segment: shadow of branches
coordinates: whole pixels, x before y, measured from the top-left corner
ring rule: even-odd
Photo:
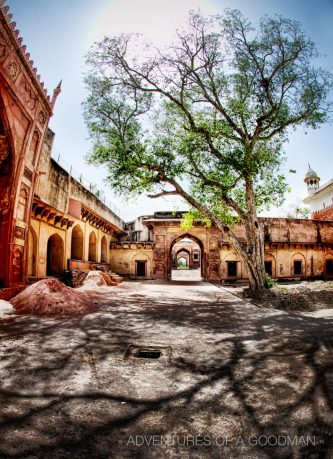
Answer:
[[[18,458],[103,458],[134,457],[143,458],[178,457],[331,458],[333,413],[332,374],[333,320],[260,309],[212,286],[193,286],[174,289],[168,284],[162,284],[151,291],[141,284],[116,293],[111,289],[95,295],[100,305],[99,311],[85,316],[63,320],[30,316],[17,316],[11,321],[1,324],[1,377],[0,456]],[[172,347],[172,357],[168,363],[123,358],[130,344]]]

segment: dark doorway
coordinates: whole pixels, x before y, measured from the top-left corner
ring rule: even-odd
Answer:
[[[229,261],[227,262],[228,266],[228,277],[236,277],[237,275],[237,262],[235,261]]]
[[[302,273],[302,261],[298,260],[295,260],[294,263],[294,275],[301,275]]]
[[[266,261],[264,262],[265,266],[265,271],[268,276],[272,276],[272,261]]]
[[[101,262],[103,263],[107,263],[107,241],[105,236],[103,236],[101,242]]]
[[[47,276],[60,275],[63,271],[63,254],[64,246],[62,238],[57,234],[53,234],[49,239],[47,245],[47,270],[46,272]]]
[[[82,260],[83,258],[83,232],[79,225],[77,225],[73,228],[72,232],[71,247],[71,259]]]
[[[146,261],[136,261],[136,276],[139,277],[146,277]]]
[[[330,259],[326,260],[326,267],[325,271],[327,275],[332,276],[333,276],[333,259]]]

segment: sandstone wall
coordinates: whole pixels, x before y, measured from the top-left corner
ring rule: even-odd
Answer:
[[[111,243],[111,267],[113,271],[125,277],[132,278],[137,278],[137,262],[139,261],[146,262],[146,278],[154,278],[153,265],[154,256],[153,245],[152,243],[123,242],[119,243]]]
[[[42,148],[41,154],[38,166],[39,172],[39,177],[35,192],[40,199],[63,212],[69,212],[69,198],[79,201],[107,220],[115,224],[121,228],[124,226],[124,222],[116,215],[96,196],[92,192],[88,190],[59,165],[56,161],[51,158],[51,154],[54,137],[54,133],[48,128]]]
[[[69,228],[61,228],[50,225],[45,222],[40,220],[32,219],[31,222],[29,244],[28,275],[31,276],[43,277],[47,275],[48,252],[48,242],[51,237],[56,234],[60,237],[63,245],[62,249],[61,258],[62,270],[68,269],[69,265],[69,260],[73,259],[71,251],[72,249],[72,234],[75,227],[81,227],[83,237],[82,244],[82,263],[78,262],[76,267],[73,263],[72,268],[81,269],[80,266],[87,265],[87,261],[98,263],[102,263],[102,238],[106,239],[106,259],[103,263],[111,263],[111,244],[117,240],[116,238],[89,224],[90,223],[74,219],[73,225]],[[89,237],[93,232],[96,237],[96,260],[89,260]]]

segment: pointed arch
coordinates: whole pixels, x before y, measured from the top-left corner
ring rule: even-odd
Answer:
[[[31,162],[29,163],[35,164],[37,156],[38,146],[39,146],[40,136],[39,132],[36,130],[35,130],[32,136],[30,145],[29,149],[27,153],[27,160]]]
[[[107,263],[107,240],[105,236],[104,234],[101,240],[101,262],[103,263]]]
[[[97,239],[96,235],[94,231],[92,231],[89,236],[89,252],[88,257],[89,261],[97,262]]]
[[[47,268],[46,272],[48,276],[56,275],[60,275],[63,271],[64,267],[63,268],[64,250],[64,243],[62,238],[56,233],[49,237],[47,245]]]
[[[197,252],[199,255],[199,259],[196,263],[195,270],[199,270],[202,278],[206,277],[205,276],[204,249],[204,245],[202,241],[197,237],[189,233],[183,233],[175,238],[170,244],[169,249],[168,277],[171,278],[172,276],[172,270],[177,269],[178,267],[178,254],[184,250],[188,253],[187,260],[187,267],[193,269],[192,252],[184,247],[180,247],[175,254],[174,252],[174,246],[178,243],[185,239],[188,239],[197,244]]]
[[[78,224],[73,228],[72,232],[71,243],[71,259],[79,260],[83,260],[83,232],[79,224]]]

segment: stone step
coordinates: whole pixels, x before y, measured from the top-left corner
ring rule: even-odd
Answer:
[[[201,275],[201,270],[199,269],[175,269],[171,271],[171,280],[180,281],[202,281],[203,279]]]
[[[112,281],[116,282],[118,284],[122,282],[123,282],[123,278],[120,276],[116,274],[109,274],[110,278],[111,276]]]

